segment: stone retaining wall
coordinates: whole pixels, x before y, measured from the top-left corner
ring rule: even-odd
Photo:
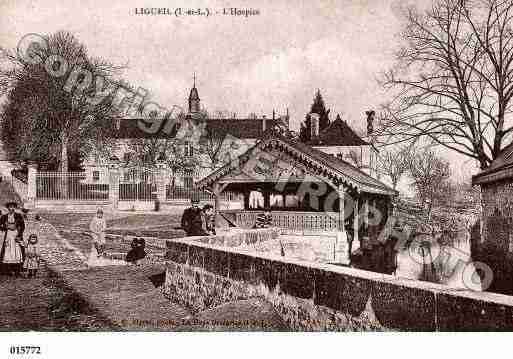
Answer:
[[[192,240],[167,240],[165,295],[197,311],[213,307],[226,302],[254,297],[263,298],[272,304],[291,328],[295,330],[413,330],[418,331],[513,330],[513,297],[490,293],[452,290],[440,285],[424,282],[399,279],[395,277],[356,269],[326,264],[297,261],[264,253],[254,253],[234,247],[222,248]]]

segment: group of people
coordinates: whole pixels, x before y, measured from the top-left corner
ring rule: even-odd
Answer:
[[[188,236],[203,236],[214,235],[216,234],[215,225],[215,213],[213,206],[209,204],[205,204],[201,209],[197,198],[191,198],[191,207],[184,210],[181,221],[181,226]],[[272,216],[269,208],[265,207],[263,213],[258,214],[253,228],[268,228],[273,225]]]
[[[191,207],[185,209],[181,219],[181,226],[188,236],[200,236],[215,235],[215,220],[214,209],[212,205],[206,203],[201,209],[199,205],[199,199],[195,198],[191,198]]]
[[[39,261],[40,263],[38,244],[38,237],[36,233],[32,233],[24,240],[25,224],[24,214],[17,212],[17,203],[12,201],[5,204],[8,213],[0,215],[0,236],[2,240],[0,252],[0,273],[16,276],[20,276],[24,270],[27,277],[35,277],[39,268]]]
[[[105,255],[106,241],[106,235],[107,225],[103,210],[99,208],[89,224],[89,229],[93,239],[92,243],[91,252],[89,263],[92,263]],[[146,257],[145,246],[145,242],[144,238],[134,238],[131,243],[131,248],[127,253],[125,261],[130,264],[138,264],[140,260]]]

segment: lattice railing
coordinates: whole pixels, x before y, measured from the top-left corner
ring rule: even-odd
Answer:
[[[304,232],[308,231],[315,232],[332,232],[337,230],[337,222],[338,214],[334,212],[304,212],[282,211],[272,211],[271,213],[273,226],[297,232]],[[244,228],[252,228],[255,224],[258,214],[263,213],[260,211],[240,211],[235,213],[235,220],[238,226]]]

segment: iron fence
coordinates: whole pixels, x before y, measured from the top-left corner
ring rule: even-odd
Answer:
[[[89,201],[108,200],[109,196],[109,184],[88,183],[84,172],[39,172],[36,176],[36,198],[39,200],[62,200]]]

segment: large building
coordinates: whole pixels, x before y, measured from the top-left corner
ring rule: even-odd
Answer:
[[[198,89],[194,83],[190,91],[188,102],[188,110],[186,114],[180,114],[169,131],[164,120],[159,131],[151,133],[144,130],[146,121],[139,118],[121,119],[117,120],[117,150],[107,158],[94,154],[85,163],[86,181],[90,183],[108,183],[107,166],[119,166],[126,181],[131,180],[129,170],[134,164],[133,157],[138,147],[145,146],[158,147],[166,152],[171,151],[173,156],[180,158],[184,167],[173,174],[173,183],[180,186],[190,187],[194,183],[252,147],[268,129],[275,129],[283,133],[289,131],[290,118],[287,110],[286,115],[278,115],[273,111],[272,116],[266,116],[250,118],[211,118],[202,108]],[[323,152],[337,157],[355,165],[372,176],[376,176],[376,152],[373,146],[354,132],[346,122],[337,117],[325,131],[312,133],[312,141],[309,145]],[[154,152],[157,160],[166,162],[169,158],[170,154]],[[189,159],[192,166],[186,166]],[[316,121],[314,113],[312,117]]]

